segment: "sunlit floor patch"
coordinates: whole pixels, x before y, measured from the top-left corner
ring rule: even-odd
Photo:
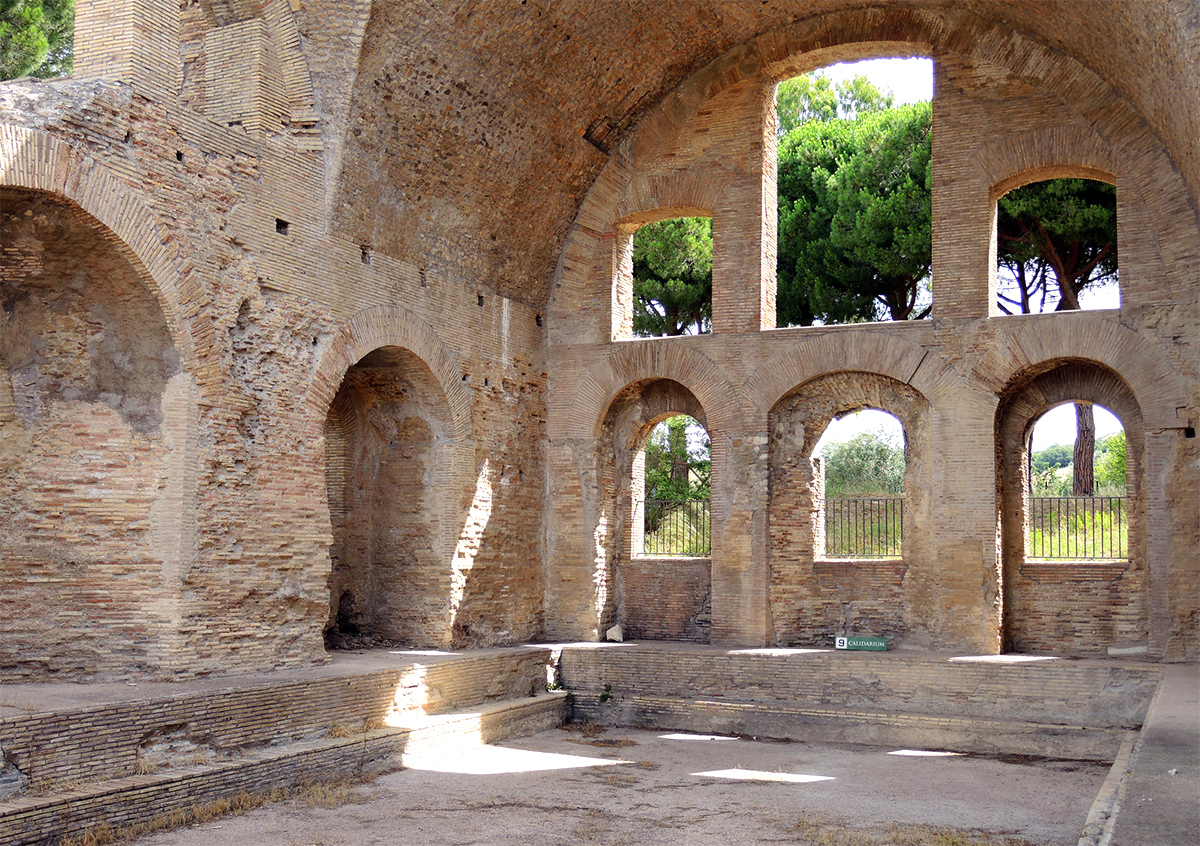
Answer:
[[[535,772],[627,764],[631,762],[625,760],[579,756],[556,753],[540,752],[484,745],[466,749],[437,747],[406,756],[403,763],[407,768],[432,772],[474,775],[491,775]]]
[[[723,770],[693,773],[694,776],[735,780],[796,783],[807,783],[834,780],[834,777],[813,775],[758,771],[734,768]]]
[[[735,737],[714,735],[703,735],[680,733],[659,735],[659,739],[694,741],[735,741],[739,739]]]
[[[829,652],[833,650],[818,648],[754,648],[750,649],[732,650],[727,654],[734,655],[761,655],[775,657],[785,657],[793,655],[797,655]]]
[[[905,749],[901,750],[896,750],[888,753],[889,755],[915,757],[952,757],[961,756],[962,753],[958,753],[949,751],[927,750],[918,750]]]
[[[1019,663],[1061,660],[1055,656],[1042,656],[1005,654],[1000,655],[959,656],[950,658],[949,661],[954,662],[1008,663]]]

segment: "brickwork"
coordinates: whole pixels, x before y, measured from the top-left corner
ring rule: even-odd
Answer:
[[[499,700],[521,698],[544,688],[550,652],[545,648],[480,653],[467,658],[436,660],[373,673],[218,690],[214,692],[6,718],[0,722],[0,748],[28,783],[51,785],[57,782],[94,781],[133,776],[144,747],[163,734],[181,731],[191,742],[226,759],[266,745],[322,736],[333,726],[406,725],[418,715],[443,713]]]
[[[1200,243],[1194,23],[1179,3],[1095,5],[1074,0],[870,5],[813,0],[799,19],[786,4],[730,3],[704,10],[685,0],[597,15],[594,4],[374,4],[363,1],[86,0],[78,10],[76,78],[0,85],[4,317],[0,403],[2,591],[21,616],[0,618],[0,668],[7,676],[174,677],[326,662],[322,636],[351,584],[387,619],[378,630],[412,642],[459,647],[547,638],[596,638],[617,619],[635,620],[642,590],[620,579],[635,449],[611,438],[632,390],[670,382],[691,396],[713,438],[713,543],[708,590],[713,642],[756,646],[824,638],[837,627],[878,627],[913,647],[1000,652],[1007,642],[1080,651],[1144,645],[1155,658],[1200,657],[1200,496],[1194,428],[1200,417]],[[773,330],[774,124],[769,95],[776,81],[839,59],[886,54],[934,57],[934,319],[917,324]],[[1095,363],[1129,386],[1141,415],[1137,561],[1115,581],[1106,568],[1037,574],[1013,557],[1005,474],[1017,458],[996,411],[1023,380],[1078,360]],[[772,410],[845,373],[895,381],[923,398],[913,521],[902,564],[876,567],[798,563],[810,541],[778,534],[806,516],[772,505],[790,459],[773,450]],[[1121,308],[1107,312],[1003,318],[991,314],[993,200],[1010,186],[1052,173],[1082,173],[1115,181],[1120,202]],[[629,240],[637,224],[685,212],[714,218],[716,333],[702,338],[627,341]],[[403,359],[394,380],[364,387],[359,361],[387,348]],[[693,573],[675,598],[693,608],[703,579]]]
[[[563,682],[581,697],[610,685],[613,699],[646,695],[680,699],[704,697],[731,703],[792,703],[799,706],[885,713],[1011,719],[1059,726],[1140,727],[1162,670],[1147,664],[1098,662],[1011,663],[913,656],[777,649],[727,651],[711,647],[680,646],[666,649],[628,644],[594,648],[565,647],[560,660]]]

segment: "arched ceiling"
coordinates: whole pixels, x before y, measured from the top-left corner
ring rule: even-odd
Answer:
[[[955,11],[1015,30],[1081,62],[1111,84],[1157,132],[1192,187],[1193,196],[1200,196],[1198,44],[1200,40],[1200,5],[1190,0],[908,0],[900,2],[837,0],[470,0],[454,3],[441,0],[293,0],[323,119],[330,218],[338,234],[448,277],[472,281],[537,307],[546,302],[562,243],[581,203],[618,139],[684,79],[733,48],[805,18],[865,7],[884,10]]]

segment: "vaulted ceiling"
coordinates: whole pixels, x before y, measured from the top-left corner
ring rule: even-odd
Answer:
[[[869,7],[884,15],[911,13],[968,15],[1009,29],[1068,55],[1093,70],[1129,102],[1165,143],[1196,195],[1200,196],[1199,110],[1200,4],[1183,0],[874,0],[478,0],[456,3],[439,0],[293,0],[324,126],[329,214],[339,234],[436,272],[476,281],[534,306],[546,302],[561,247],[581,202],[620,138],[685,78],[732,49],[804,19]]]

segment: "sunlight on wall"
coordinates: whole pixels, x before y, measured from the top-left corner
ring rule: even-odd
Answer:
[[[494,502],[490,460],[486,457],[481,464],[477,478],[474,496],[462,531],[457,544],[452,565],[450,592],[451,617],[456,616],[464,597],[469,573],[473,566],[481,544],[483,536],[491,517]]]

